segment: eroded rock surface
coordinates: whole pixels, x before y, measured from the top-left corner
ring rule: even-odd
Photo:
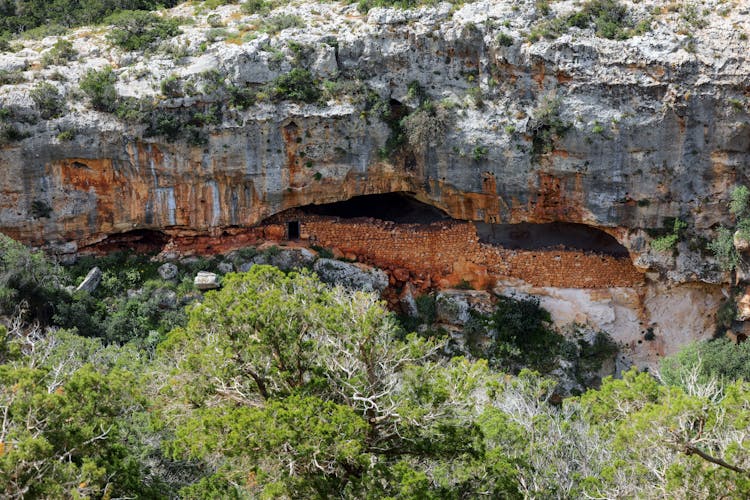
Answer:
[[[23,81],[1,87],[0,104],[13,111],[13,124],[28,138],[5,143],[0,150],[0,231],[36,245],[73,241],[85,245],[111,234],[146,228],[216,234],[228,226],[248,226],[288,207],[347,199],[358,194],[408,190],[456,218],[489,222],[552,221],[581,222],[610,230],[642,266],[674,270],[669,279],[721,281],[714,267],[692,269],[695,260],[649,257],[646,229],[663,227],[665,217],[683,217],[694,234],[710,238],[715,225],[722,221],[729,186],[747,179],[750,120],[744,95],[748,73],[748,10],[744,5],[707,2],[700,26],[686,25],[685,17],[649,1],[627,4],[634,21],[649,21],[651,30],[623,41],[597,37],[591,29],[571,28],[557,38],[533,40],[528,34],[544,20],[534,3],[480,1],[453,10],[447,3],[415,10],[374,9],[364,16],[352,4],[287,4],[275,12],[299,15],[307,25],[259,35],[240,44],[210,39],[206,12],[166,46],[182,47],[180,56],[164,47],[150,56],[112,48],[99,33],[83,28],[70,37],[80,57],[65,68],[65,79],[50,79],[60,67],[41,68],[39,60],[56,38],[25,42],[24,50],[0,55],[0,69],[20,72]],[[161,112],[215,112],[216,119],[203,128],[205,144],[146,132],[149,126],[92,110],[86,100],[74,97],[85,70],[113,66],[120,96],[159,101]],[[210,89],[211,78],[219,75],[228,86],[256,90],[295,67],[308,69],[315,78],[337,82],[313,104],[263,98],[246,107],[233,106]],[[443,134],[390,153],[384,149],[392,132],[384,118],[383,107],[408,113],[418,110],[420,95],[451,110]],[[66,98],[66,112],[58,118],[41,122],[28,91],[39,81],[50,80]],[[238,5],[227,5],[214,12],[229,31],[259,20],[240,13]],[[172,74],[193,91],[162,97],[160,83]],[[577,8],[573,1],[552,2],[550,17],[566,15]],[[567,128],[542,138],[550,111]],[[188,4],[172,10],[171,15],[195,16]]]

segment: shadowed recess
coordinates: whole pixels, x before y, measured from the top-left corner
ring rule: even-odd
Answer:
[[[561,222],[538,224],[530,223],[508,224],[498,224],[476,223],[477,231],[481,242],[498,245],[511,249],[536,250],[548,248],[563,248],[610,255],[618,257],[626,257],[630,254],[615,238],[603,231],[587,225]]]
[[[141,253],[153,253],[161,251],[169,240],[169,236],[160,231],[143,229],[139,229],[122,233],[110,235],[104,240],[87,247],[96,252],[107,253],[126,250]]]
[[[311,214],[344,218],[353,218],[366,217],[399,223],[416,223],[429,224],[433,222],[450,219],[448,215],[433,206],[420,202],[407,193],[403,192],[357,196],[345,201],[318,205],[308,205],[300,208],[305,212]]]

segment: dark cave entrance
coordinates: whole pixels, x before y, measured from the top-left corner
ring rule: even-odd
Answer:
[[[480,222],[475,222],[480,242],[518,250],[540,250],[561,248],[608,255],[616,257],[628,257],[630,252],[612,236],[594,227],[583,224],[562,222],[542,223],[494,224]],[[406,191],[389,193],[357,196],[345,201],[316,205],[309,205],[299,208],[307,214],[335,217],[342,219],[369,218],[397,223],[418,224],[430,224],[435,222],[453,220],[448,214],[433,206],[419,201]],[[295,221],[287,222],[287,234],[289,239],[299,238],[299,223]]]
[[[122,233],[110,235],[105,239],[88,247],[96,252],[108,253],[120,251],[131,251],[144,254],[155,253],[160,252],[169,241],[170,237],[162,232],[157,230],[140,229]]]
[[[360,218],[370,218],[399,223],[411,223],[426,224],[451,219],[447,214],[435,207],[421,202],[406,192],[396,192],[394,193],[378,194],[357,196],[345,201],[318,205],[308,205],[300,208],[306,213],[317,215],[338,217],[343,219]]]
[[[614,237],[603,231],[584,224],[569,223],[563,222],[540,223],[496,224],[483,223],[477,222],[477,232],[481,242],[498,245],[508,249],[531,250],[539,250],[562,247],[566,249],[610,255],[616,257],[629,257],[629,252]]]
[[[300,238],[300,225],[299,221],[288,221],[287,224],[287,240],[295,240]]]

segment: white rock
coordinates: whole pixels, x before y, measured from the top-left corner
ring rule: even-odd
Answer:
[[[85,291],[91,293],[97,288],[101,280],[102,276],[102,272],[99,267],[93,267],[88,273],[81,284],[76,288],[76,291]]]
[[[194,286],[200,290],[207,290],[216,289],[220,288],[220,284],[218,275],[214,273],[203,271],[199,271],[194,280]]]

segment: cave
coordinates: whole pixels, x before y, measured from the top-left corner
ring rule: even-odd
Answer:
[[[170,237],[161,231],[145,229],[139,229],[117,234],[110,235],[105,239],[88,247],[95,252],[108,253],[120,251],[130,251],[147,254],[160,252],[169,241]]]
[[[404,192],[389,193],[357,196],[345,201],[316,205],[308,205],[300,208],[306,213],[318,215],[338,217],[343,219],[360,218],[371,218],[398,223],[409,223],[426,224],[451,219],[446,213],[433,206],[420,202],[408,193]]]
[[[616,257],[629,257],[628,250],[623,246],[611,235],[594,227],[583,224],[560,222],[550,223],[532,223],[500,224],[476,223],[477,232],[481,242],[501,246],[508,249],[529,250],[541,250],[555,248],[562,248],[609,255]]]

